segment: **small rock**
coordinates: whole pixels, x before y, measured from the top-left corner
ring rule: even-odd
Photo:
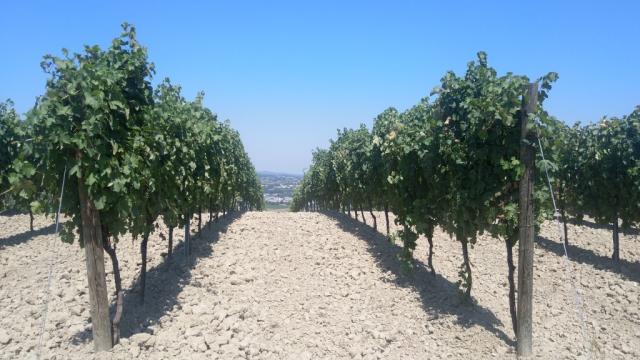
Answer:
[[[138,347],[146,347],[148,342],[150,342],[150,341],[152,337],[150,334],[142,332],[143,333],[137,333],[130,337],[131,344],[132,343],[138,345]]]
[[[223,320],[227,317],[227,313],[224,309],[220,308],[218,309],[216,309],[214,313],[214,317],[218,320]]]
[[[260,352],[260,348],[257,344],[253,343],[252,344],[251,343],[246,351],[246,354],[250,356],[255,356],[259,354]]]
[[[131,358],[138,358],[138,355],[139,357],[141,351],[139,346],[130,346],[129,349],[129,353],[132,355]]]
[[[393,342],[397,340],[397,334],[395,333],[388,333],[390,334],[386,334],[384,338],[385,338],[386,342],[389,343]]]
[[[50,324],[54,326],[54,328],[60,325],[65,323],[68,317],[65,313],[61,312],[54,312],[49,314],[48,320]]]
[[[202,333],[201,329],[196,327],[190,327],[192,328],[187,329],[185,335],[188,337],[197,337],[201,335]]]
[[[204,339],[202,336],[196,336],[189,338],[189,344],[194,351],[200,352],[204,352],[208,350],[209,348]]]
[[[425,329],[428,335],[434,334],[433,333],[434,331],[431,325],[430,324],[426,324],[425,327]]]
[[[627,354],[631,354],[632,352],[631,348],[625,343],[623,343],[619,348],[622,353]]]
[[[220,346],[227,344],[228,344],[233,335],[234,334],[230,331],[226,331],[213,338],[213,344]]]
[[[355,358],[361,356],[362,351],[361,351],[360,347],[356,346],[354,346],[349,349],[349,355],[353,358]]]
[[[11,342],[12,338],[5,329],[0,329],[0,344],[5,345]]]
[[[234,329],[238,328],[239,315],[235,314],[237,315],[233,315],[226,318],[218,325],[218,329],[225,331],[230,329]]]
[[[193,308],[193,313],[196,315],[202,315],[209,314],[210,312],[210,308],[207,306],[203,304],[201,304]]]

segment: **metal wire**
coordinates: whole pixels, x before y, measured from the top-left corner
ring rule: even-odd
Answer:
[[[39,338],[39,345],[37,354],[37,358],[40,359],[42,354],[42,350],[44,345],[43,341],[46,323],[48,312],[48,308],[50,296],[50,291],[53,271],[54,261],[57,257],[57,251],[60,246],[56,246],[54,239],[54,250],[49,260],[49,268],[47,280],[47,285],[45,289],[45,299]],[[67,166],[65,166],[63,173],[60,195],[59,200],[59,204],[55,219],[55,234],[57,235],[59,231],[59,224],[62,200],[63,198],[66,179]]]
[[[564,259],[566,274],[567,277],[571,277],[572,271],[571,273],[568,251],[566,244],[566,238],[562,226],[559,212],[556,203],[555,197],[548,170],[540,138],[538,136],[538,143],[540,151],[540,154],[543,160],[544,168],[548,186],[554,209],[554,215],[562,241],[564,252]],[[583,302],[576,285],[574,277],[571,285],[574,295],[574,302],[576,310],[581,322],[581,330],[586,352],[589,359],[592,359],[592,355],[590,349],[590,345],[587,339],[586,324],[585,319]]]

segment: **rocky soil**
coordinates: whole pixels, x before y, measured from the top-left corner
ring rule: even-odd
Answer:
[[[474,273],[473,304],[463,303],[457,291],[458,269],[462,261],[460,245],[441,232],[436,232],[434,264],[438,275],[432,276],[426,266],[426,241],[419,238],[414,272],[406,275],[396,258],[400,247],[370,228],[343,215],[310,213],[255,212],[231,216],[204,230],[193,241],[192,254],[187,260],[181,248],[182,235],[177,231],[173,259],[166,259],[166,241],[158,235],[167,231],[162,223],[150,240],[146,304],[140,305],[137,278],[140,266],[138,241],[126,236],[120,239],[118,250],[126,295],[121,342],[111,352],[93,353],[83,250],[76,244],[62,244],[54,233],[51,219],[36,217],[36,232],[29,233],[27,215],[0,216],[0,359],[35,358],[40,351],[43,359],[174,359],[361,359],[514,358],[514,337],[508,312],[506,251],[503,241],[482,236],[471,252]],[[640,358],[640,236],[636,233],[621,236],[621,265],[613,266],[610,261],[611,233],[588,222],[584,225],[569,227],[571,262],[566,264],[555,223],[545,224],[536,243],[534,291],[534,350],[538,358],[597,359]],[[49,299],[43,335],[41,339],[45,299]],[[113,289],[111,266],[107,260],[108,286]],[[573,283],[582,305],[576,305]],[[51,268],[50,292],[46,291]],[[383,228],[378,212],[378,228]]]

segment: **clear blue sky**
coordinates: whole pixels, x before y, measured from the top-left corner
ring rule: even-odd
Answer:
[[[105,46],[120,33],[120,23],[128,21],[137,27],[141,42],[149,48],[150,60],[156,64],[155,83],[167,76],[182,85],[186,96],[192,98],[198,90],[206,91],[205,103],[223,119],[229,118],[240,134],[257,169],[300,173],[309,164],[311,150],[317,146],[325,147],[338,128],[356,126],[362,122],[370,126],[373,118],[388,106],[405,109],[429,93],[447,69],[462,72],[479,49],[488,52],[490,64],[502,73],[510,71],[535,78],[549,71],[556,71],[561,75],[547,103],[547,110],[568,123],[594,121],[605,115],[616,116],[630,113],[640,100],[640,1],[361,1],[254,1],[199,2],[183,1],[24,1],[6,1],[0,7],[0,99],[12,98],[20,112],[25,112],[43,92],[46,78],[39,66],[42,56],[48,53],[59,55],[62,47],[78,52],[84,43]]]

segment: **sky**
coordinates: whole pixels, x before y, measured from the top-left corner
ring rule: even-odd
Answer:
[[[20,113],[26,112],[43,92],[47,76],[39,66],[44,54],[61,55],[62,47],[78,53],[85,44],[106,47],[120,32],[120,24],[125,21],[136,25],[140,42],[149,49],[149,60],[155,64],[154,85],[166,77],[181,85],[186,98],[193,98],[199,90],[205,91],[205,104],[239,131],[246,149],[257,169],[299,174],[309,166],[312,149],[326,146],[339,128],[371,125],[374,117],[391,105],[403,111],[428,95],[448,70],[461,74],[478,51],[487,51],[489,63],[501,74],[511,72],[535,79],[553,70],[561,75],[544,106],[551,114],[568,123],[596,121],[603,116],[620,116],[630,113],[640,101],[640,1],[382,1],[141,1],[24,1],[5,1],[0,6],[0,101],[11,97]]]

